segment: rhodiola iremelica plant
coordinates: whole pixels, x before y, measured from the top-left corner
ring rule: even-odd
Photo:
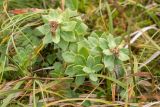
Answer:
[[[81,18],[76,11],[72,11],[68,9],[67,9],[64,11],[63,11],[59,9],[55,10],[51,9],[48,15],[44,15],[42,16],[44,23],[45,24],[39,27],[38,26],[38,30],[44,34],[46,36],[43,39],[43,43],[46,44],[53,42],[57,44],[61,44],[61,41],[64,41],[66,43],[79,41],[77,40],[86,33],[87,27],[83,22]]]
[[[98,80],[98,76],[96,75],[102,71],[102,69],[108,69],[108,71],[113,72],[115,67],[115,65],[120,65],[125,61],[129,59],[128,54],[128,49],[123,48],[123,47],[124,46],[120,45],[121,39],[120,37],[116,37],[114,38],[112,34],[106,33],[101,34],[103,35],[96,34],[98,33],[93,32],[87,37],[85,37],[87,30],[87,26],[83,21],[77,12],[69,9],[64,10],[66,11],[62,11],[59,9],[55,10],[51,9],[47,15],[43,15],[42,17],[43,19],[44,25],[41,26],[37,28],[44,36],[43,40],[43,44],[48,45],[46,44],[53,43],[61,50],[61,56],[64,63],[66,64],[65,73],[67,75],[70,77],[75,77],[75,82],[77,86],[83,84],[85,79],[88,78],[93,82],[99,81]]]

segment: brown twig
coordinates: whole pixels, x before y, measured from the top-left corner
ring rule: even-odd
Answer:
[[[61,7],[62,11],[64,11],[65,5],[65,0],[61,0]]]

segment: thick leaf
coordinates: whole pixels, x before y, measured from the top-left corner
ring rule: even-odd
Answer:
[[[55,62],[54,65],[54,69],[56,70],[60,70],[64,67],[63,66],[60,62]]]
[[[85,107],[90,107],[92,105],[91,101],[87,100],[85,100],[82,105]]]
[[[84,40],[82,40],[79,42],[78,43],[78,50],[79,50],[84,47],[87,48],[89,48],[89,44],[87,40],[84,38]]]
[[[46,58],[47,60],[47,61],[50,65],[54,63],[56,58],[56,55],[54,54],[49,54],[49,56],[48,54]]]
[[[61,70],[53,70],[49,72],[49,75],[53,78],[57,78],[64,77],[64,72]]]
[[[83,47],[79,50],[78,54],[79,53],[81,55],[82,55],[86,58],[87,58],[89,54],[89,50],[87,48]]]
[[[69,32],[63,31],[61,31],[61,36],[65,41],[70,42],[75,42],[76,40],[75,34],[72,30],[72,32],[68,31]]]
[[[122,61],[116,57],[115,60],[114,64],[115,62],[115,65],[121,65],[122,63]]]
[[[84,72],[90,74],[90,73],[94,73],[95,71],[89,67],[84,67],[83,70]]]
[[[94,47],[98,46],[98,40],[94,37],[88,37],[88,41],[91,48]]]
[[[66,8],[64,12],[63,10],[63,14],[62,12],[61,17],[62,17],[63,21],[68,21],[72,18],[78,15],[77,12],[77,11],[70,10],[68,7],[67,10]]]
[[[60,14],[60,10],[56,9],[58,10],[52,9],[51,10],[50,8],[49,13],[48,15],[43,15],[42,18],[44,22],[45,23],[49,23],[51,21],[57,21],[60,22],[57,20],[60,20],[59,16]]]
[[[76,73],[77,75],[82,74],[83,74],[83,66],[81,65],[75,65],[73,68],[73,69]]]
[[[48,15],[43,15],[42,18],[44,23],[49,23],[51,21],[52,17]]]
[[[43,39],[43,44],[46,44],[54,42],[52,40],[52,36],[51,32],[50,32],[46,33],[46,34]]]
[[[106,50],[103,50],[103,52],[106,56],[114,54],[108,49],[104,49]]]
[[[87,66],[92,68],[95,64],[95,62],[94,57],[90,56],[87,58],[86,64]]]
[[[97,40],[99,38],[98,34],[94,32],[93,31],[90,35],[90,37],[95,37]]]
[[[69,42],[64,41],[61,37],[61,40],[60,41],[57,45],[64,51],[68,48]]]
[[[122,37],[121,36],[117,36],[119,37],[114,38],[117,45],[118,44],[119,45],[122,41]]]
[[[53,9],[50,9],[49,11],[49,15],[52,19],[50,20],[54,20],[58,19],[58,17],[60,14],[60,10],[56,9],[57,10]]]
[[[116,44],[114,39],[112,35],[110,33],[107,38],[109,48],[112,49],[116,47]]]
[[[105,67],[109,69],[109,71],[113,71],[114,67],[114,62],[115,58],[112,54],[111,56],[104,56],[104,60],[103,61],[105,65]]]
[[[55,43],[59,43],[60,41],[60,37],[61,33],[59,27],[56,31],[55,35],[53,34],[51,34],[52,38],[52,41]]]
[[[94,56],[99,55],[102,53],[102,49],[99,47],[92,47],[90,50],[90,55]]]
[[[75,54],[71,52],[67,51],[63,53],[62,52],[62,56],[65,62],[69,63],[73,63],[75,60]]]
[[[56,34],[54,36],[51,32],[50,27],[48,24],[44,24],[46,25],[43,25],[37,28],[38,30],[39,31],[46,36],[43,38],[43,44],[46,44],[54,42],[54,43],[58,43],[60,40],[60,33],[59,29],[56,30]]]
[[[68,77],[73,77],[76,73],[75,71],[74,73],[73,67],[76,66],[72,64],[72,65],[67,66],[66,71],[65,69],[65,74],[68,75],[70,76]]]
[[[129,55],[129,50],[125,48],[121,48],[120,51],[121,52],[125,53],[125,54]]]
[[[73,42],[69,44],[69,50],[73,52],[77,53],[78,49],[78,47],[77,43]]]
[[[125,61],[129,59],[129,56],[123,52],[119,52],[119,56],[118,57],[121,61]]]
[[[85,76],[76,76],[75,82],[77,87],[78,86],[79,86],[83,84],[85,79]]]
[[[94,57],[95,61],[95,64],[100,64],[102,61],[102,56],[98,55]]]
[[[103,67],[103,64],[98,64],[93,67],[93,68],[95,71],[96,72],[100,71]]]
[[[76,25],[76,29],[75,29],[78,35],[84,35],[86,32],[88,28],[87,25],[83,24],[85,23],[81,23]]]
[[[50,32],[50,28],[49,24],[45,24],[43,25],[36,28],[36,29],[41,32],[41,33],[45,35],[46,34],[49,32]]]
[[[85,57],[81,55],[77,54],[75,57],[75,62],[74,63],[78,65],[85,65],[86,63]]]
[[[76,21],[70,21],[62,23],[61,28],[62,31],[74,31],[75,27],[77,23]]]
[[[79,15],[77,11],[78,10],[72,10],[68,8],[69,9],[65,9],[65,13],[69,15],[69,18],[71,18],[75,17],[75,19],[77,15],[78,16]]]
[[[98,79],[97,75],[93,73],[91,73],[90,75],[89,73],[89,78],[93,81],[97,81]]]
[[[108,44],[107,40],[103,38],[99,38],[99,44],[100,48],[104,50],[104,49],[108,49]]]

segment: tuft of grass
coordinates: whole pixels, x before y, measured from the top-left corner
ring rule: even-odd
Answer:
[[[159,92],[159,86],[160,52],[160,10],[160,4],[158,0],[150,0],[150,2],[146,0],[137,1],[131,0],[126,1],[122,0],[116,0],[113,2],[112,0],[106,1],[102,0],[96,1],[77,0],[77,3],[72,0],[63,2],[65,6],[61,5],[61,0],[5,0],[0,2],[0,76],[0,107],[24,106],[25,107],[32,106],[36,107],[41,106],[47,107],[52,106],[61,106],[65,105],[78,106],[82,105],[87,106],[95,105],[122,106],[139,106],[140,102],[144,102],[144,106],[158,104]],[[73,82],[76,78],[67,77],[64,71],[68,65],[63,60],[61,56],[62,52],[55,43],[51,43],[45,46],[43,43],[43,37],[45,36],[35,29],[44,24],[42,17],[42,15],[46,15],[51,8],[55,9],[61,6],[64,8],[70,8],[79,12],[78,14],[89,27],[89,29],[85,37],[90,37],[89,35],[93,30],[99,37],[103,32],[107,33],[111,33],[115,35],[115,37],[120,36],[124,39],[121,41],[122,47],[125,46],[129,48],[130,52],[130,61],[126,61],[121,67],[115,67],[116,72],[111,72],[105,68],[96,75],[100,81],[95,82],[91,81],[86,77],[82,85],[78,86]],[[71,42],[70,45],[72,49],[77,48]],[[148,103],[155,100],[155,103]],[[85,97],[80,97],[85,94]],[[128,43],[126,46],[126,40]]]

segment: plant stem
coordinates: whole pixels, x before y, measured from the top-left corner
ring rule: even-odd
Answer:
[[[62,11],[64,11],[65,5],[65,0],[61,0],[61,7]]]

